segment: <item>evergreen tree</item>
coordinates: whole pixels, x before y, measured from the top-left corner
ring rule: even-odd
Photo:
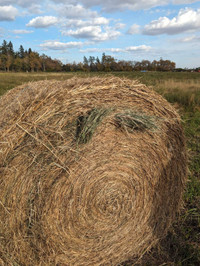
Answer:
[[[7,50],[8,54],[14,57],[14,50],[12,42],[10,41],[7,46]]]
[[[95,63],[95,57],[94,56],[90,56],[88,62],[89,60],[90,71],[94,71],[95,70],[95,66],[94,61]]]
[[[105,53],[102,54],[101,64],[104,66],[106,57]]]
[[[96,64],[100,64],[100,60],[98,56],[96,58]]]
[[[83,60],[83,64],[87,66],[88,66],[88,59],[84,56]]]
[[[6,40],[3,40],[3,42],[1,48],[1,53],[5,55],[7,55],[8,51],[8,45]]]
[[[24,49],[22,45],[20,45],[19,50],[19,56],[22,60],[25,56],[25,53]]]
[[[3,54],[1,54],[1,67],[5,72],[7,69],[6,65],[7,61],[7,55]]]
[[[96,67],[97,71],[102,71],[103,69],[102,65],[98,56],[96,58]]]
[[[87,72],[88,70],[89,72],[89,63],[88,59],[84,56],[83,61],[83,70]]]

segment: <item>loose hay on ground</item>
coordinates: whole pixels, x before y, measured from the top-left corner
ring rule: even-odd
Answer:
[[[187,169],[184,138],[179,116],[168,102],[151,90],[136,81],[111,77],[110,79],[98,78],[79,79],[75,78],[65,81],[43,81],[27,84],[13,89],[0,99],[0,210],[1,258],[5,264],[37,265],[117,265],[129,259],[138,259],[165,235],[181,205]]]

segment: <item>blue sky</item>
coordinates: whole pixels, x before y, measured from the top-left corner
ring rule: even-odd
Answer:
[[[22,43],[25,49],[31,48],[41,54],[44,53],[54,58],[60,59],[64,63],[83,60],[83,56],[101,56],[103,52],[116,58],[135,61],[140,61],[144,59],[151,60],[168,59],[176,62],[177,67],[200,67],[200,1],[190,0],[142,0],[138,1],[134,0],[52,0],[37,0],[33,1],[27,0],[0,0],[0,43],[4,40],[12,41],[16,51]]]

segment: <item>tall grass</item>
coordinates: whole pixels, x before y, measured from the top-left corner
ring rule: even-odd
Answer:
[[[169,102],[173,103],[177,103],[183,106],[187,109],[189,108],[193,108],[199,106],[200,106],[200,80],[182,80],[184,81],[179,80],[169,79],[170,80],[165,80],[161,83],[159,82],[155,85],[155,89],[165,97]]]

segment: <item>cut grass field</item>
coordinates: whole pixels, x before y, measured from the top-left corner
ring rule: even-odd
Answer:
[[[52,79],[65,80],[70,78],[75,75],[82,76],[88,76],[101,75],[106,76],[115,75],[121,77],[126,77],[132,79],[138,79],[143,83],[155,90],[162,95],[175,106],[182,118],[187,144],[189,160],[189,174],[187,186],[184,197],[185,206],[177,220],[169,232],[166,238],[162,240],[160,245],[156,248],[139,263],[145,265],[200,265],[200,73],[192,73],[150,72],[143,73],[139,72],[117,72],[115,73],[67,73],[0,73],[0,95],[4,94],[7,90],[27,82],[45,79]],[[128,262],[123,265],[132,265]]]

